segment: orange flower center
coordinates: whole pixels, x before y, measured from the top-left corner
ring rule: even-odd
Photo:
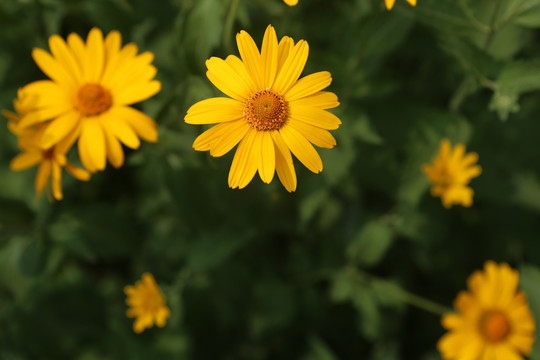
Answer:
[[[267,131],[280,129],[286,122],[288,115],[288,104],[282,95],[270,89],[268,89],[257,92],[245,102],[245,106],[244,115],[249,125],[259,131]]]
[[[480,332],[488,342],[496,343],[501,341],[505,339],[509,334],[511,329],[509,320],[507,316],[502,312],[498,310],[491,310],[485,312],[481,317],[479,322]]]
[[[79,89],[76,96],[76,106],[80,113],[86,116],[96,116],[108,110],[112,105],[112,98],[110,92],[103,88],[101,85],[89,83],[82,86]]]

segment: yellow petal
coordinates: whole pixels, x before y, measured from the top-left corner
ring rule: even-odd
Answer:
[[[134,86],[124,89],[118,93],[114,97],[114,103],[117,105],[128,105],[136,103],[146,99],[154,95],[161,90],[161,82],[154,80],[146,83],[140,83]]]
[[[104,132],[105,137],[107,156],[110,163],[116,168],[122,167],[124,160],[124,153],[121,145],[117,138],[108,131]]]
[[[138,110],[131,107],[122,106],[117,108],[114,112],[114,116],[119,118],[123,120],[128,123],[131,128],[135,131],[137,135],[147,141],[152,142],[156,142],[158,138],[158,128],[156,122],[151,118],[142,112]]]
[[[89,171],[93,172],[105,169],[106,163],[106,148],[103,130],[99,122],[94,119],[85,119],[82,123],[81,133],[78,144],[79,150],[79,155],[83,164]]]
[[[417,2],[417,0],[407,0],[407,2],[413,6],[416,6]]]
[[[336,145],[336,141],[332,135],[326,130],[306,123],[292,118],[290,118],[288,124],[300,133],[309,141],[315,145],[319,147],[326,148],[332,148]]]
[[[51,172],[52,164],[50,160],[43,160],[39,166],[35,181],[36,194],[39,196],[48,183]]]
[[[75,81],[71,75],[66,70],[62,65],[47,52],[42,49],[34,48],[32,52],[32,56],[34,60],[39,67],[43,72],[45,74],[54,81],[59,83],[60,85],[69,89],[74,89],[75,85]]]
[[[296,45],[286,60],[279,72],[275,81],[273,88],[280,93],[285,94],[291,88],[301,75],[308,57],[309,49],[308,43],[301,39]]]
[[[311,171],[318,174],[323,168],[322,160],[316,151],[308,140],[291,126],[285,125],[279,131],[284,141],[293,154]]]
[[[257,88],[264,89],[263,71],[263,65],[261,60],[261,56],[255,43],[251,36],[247,32],[242,30],[236,37],[237,43],[238,48],[242,59],[247,69]]]
[[[70,33],[67,38],[67,43],[81,69],[82,74],[85,79],[86,77],[87,70],[86,61],[87,57],[86,52],[86,47],[83,41],[80,36],[74,33]]]
[[[60,106],[66,110],[73,108],[72,101],[70,97],[71,93],[61,86],[53,81],[47,80],[38,80],[30,83],[23,88],[29,103],[28,106],[32,109],[40,108],[48,106]]]
[[[322,109],[328,109],[337,107],[340,104],[337,97],[334,93],[330,92],[322,91],[313,94],[305,97],[302,97],[296,100],[290,102],[290,106],[315,107]]]
[[[285,96],[288,101],[292,101],[306,97],[312,95],[329,86],[332,80],[330,72],[325,71],[315,73],[311,74],[299,79],[285,95]],[[337,103],[337,96],[335,100]]]
[[[98,118],[101,125],[103,129],[113,135],[124,144],[129,147],[133,149],[137,149],[140,145],[140,141],[135,132],[125,121],[120,118],[113,116],[115,114],[111,112],[110,114],[103,115]]]
[[[216,125],[204,132],[196,138],[193,144],[193,148],[198,151],[205,151],[210,150],[212,156],[217,157],[222,156],[235,146],[246,134],[250,127],[244,120],[237,120],[239,121],[226,122]]]
[[[297,179],[291,154],[289,149],[283,140],[279,132],[277,131],[272,131],[271,135],[274,141],[275,148],[276,166],[276,170],[279,178],[281,182],[288,192],[292,192],[296,190],[297,184]]]
[[[303,122],[328,130],[333,130],[338,128],[341,123],[340,119],[333,114],[327,111],[320,109],[312,107],[294,106],[290,106],[290,117]]]
[[[184,119],[186,123],[193,124],[210,124],[231,121],[238,120],[243,118],[244,106],[242,102],[228,98],[219,97],[215,98],[212,98],[200,101],[190,107]]]
[[[113,79],[118,73],[123,71],[123,69],[133,61],[138,51],[138,49],[136,45],[132,43],[127,44],[118,51],[117,52],[116,46],[121,46],[116,44],[117,40],[119,43],[120,38],[115,39],[114,35],[109,44],[106,44],[106,54],[107,60],[103,74],[101,83],[106,86],[112,85]]]
[[[258,132],[258,141],[260,144],[260,155],[258,169],[259,174],[263,182],[267,183],[271,182],[274,176],[275,170],[275,152],[273,140],[271,135],[267,130],[262,132]],[[257,148],[255,150],[257,153]]]
[[[107,75],[108,80],[106,82],[102,82],[104,86],[109,87],[113,93],[116,93],[127,87],[135,86],[141,83],[147,83],[155,77],[157,70],[151,63],[155,57],[151,52],[146,52],[130,59],[130,61],[124,61],[111,76]]]
[[[73,79],[78,82],[82,82],[83,75],[80,66],[73,53],[67,45],[65,41],[58,35],[52,35],[49,39],[49,46],[52,53],[55,58],[67,69]]]
[[[42,159],[42,151],[37,149],[31,150],[20,154],[13,158],[10,164],[10,169],[16,171],[23,170],[34,166],[38,164]]]
[[[249,97],[251,92],[249,84],[245,82],[243,77],[229,63],[222,59],[216,57],[212,57],[205,62],[208,70],[206,74],[208,78],[220,91],[236,100],[243,101]]]
[[[264,81],[263,79],[264,88],[272,88],[276,76],[278,63],[278,42],[275,30],[270,24],[266,30],[263,39],[261,50],[261,54],[262,66],[264,70]]]
[[[87,74],[87,82],[94,83],[98,83],[101,79],[103,69],[105,53],[104,55],[104,44],[102,31],[100,29],[93,27],[90,31],[87,38],[87,67],[88,65]]]
[[[241,78],[247,88],[249,88],[249,93],[251,94],[256,92],[257,88],[253,80],[250,76],[243,62],[237,57],[233,55],[229,55],[225,60],[234,70],[237,76]]]
[[[66,163],[65,167],[68,172],[74,177],[78,179],[78,180],[87,181],[90,179],[90,174],[89,172],[85,170],[75,166],[69,163]]]
[[[49,148],[65,138],[70,132],[72,132],[79,123],[80,115],[74,111],[69,112],[64,114],[51,121],[50,124],[45,131],[42,137],[40,142],[40,146],[44,149]]]
[[[63,196],[62,189],[62,172],[61,167],[58,163],[52,162],[52,189],[53,195],[56,200],[62,200]]]
[[[396,0],[385,0],[385,4],[388,10],[391,10],[393,8],[395,1]]]
[[[240,143],[236,151],[229,173],[228,183],[230,188],[244,188],[251,180],[257,171],[258,163],[258,154],[254,151],[254,148],[257,131],[251,128],[250,129]]]
[[[281,70],[284,64],[294,47],[294,43],[293,39],[287,36],[284,36],[280,41],[278,47],[278,63],[277,72],[279,73]]]
[[[299,0],[284,0],[285,3],[290,6],[294,6],[297,5],[298,1]]]

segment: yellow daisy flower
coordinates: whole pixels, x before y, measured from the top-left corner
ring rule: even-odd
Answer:
[[[393,8],[395,1],[396,0],[385,0],[386,7],[389,11],[390,10]],[[416,6],[417,0],[406,0],[410,5],[415,6]]]
[[[36,197],[39,197],[44,189],[50,184],[52,194],[56,200],[61,200],[63,196],[61,183],[62,181],[62,168],[66,168],[69,173],[80,180],[86,181],[90,179],[90,174],[86,171],[68,162],[66,158],[66,154],[69,150],[76,139],[76,133],[72,132],[69,136],[65,137],[62,141],[48,149],[43,149],[39,146],[41,138],[49,125],[48,123],[41,123],[26,128],[22,128],[18,125],[22,117],[34,110],[35,98],[29,96],[23,91],[19,89],[17,99],[14,100],[15,113],[5,110],[2,112],[9,120],[8,127],[14,134],[18,136],[18,144],[23,152],[15,157],[10,164],[10,168],[15,171],[22,170],[35,166],[39,164],[35,182],[36,193]]]
[[[157,284],[152,274],[148,273],[144,273],[141,281],[137,281],[135,286],[125,286],[124,291],[127,296],[126,304],[131,307],[127,310],[126,315],[131,318],[136,318],[133,327],[134,333],[141,333],[144,329],[152,327],[155,323],[159,327],[164,327],[166,323],[166,319],[170,316],[170,310],[166,305],[164,296]]]
[[[298,4],[298,0],[284,0],[285,3],[290,6],[294,6]]]
[[[477,359],[488,360],[523,360],[522,355],[530,354],[535,338],[535,322],[528,305],[525,294],[521,291],[517,291],[519,276],[518,272],[505,263],[499,265],[490,260],[484,264],[484,271],[476,271],[468,279],[468,291],[459,292],[454,304],[458,312],[444,315],[442,319],[442,324],[449,332],[440,339],[437,346],[443,358],[447,360]]]
[[[443,139],[440,145],[439,152],[432,162],[432,164],[424,164],[421,169],[428,177],[433,186],[430,193],[434,196],[440,196],[444,207],[449,208],[454,204],[460,204],[466,207],[470,207],[473,202],[473,190],[467,186],[472,179],[480,175],[482,171],[481,166],[475,165],[478,160],[478,155],[474,153],[465,154],[465,146],[462,144],[458,144],[452,149],[449,139]]]
[[[331,73],[324,71],[315,73],[299,79],[308,57],[309,46],[303,39],[295,44],[292,38],[285,36],[278,42],[274,28],[270,25],[266,29],[260,53],[250,34],[242,30],[236,38],[241,58],[231,55],[224,60],[214,56],[206,61],[207,77],[220,90],[230,97],[217,97],[201,101],[190,107],[185,118],[186,124],[219,124],[201,134],[193,144],[194,149],[200,151],[210,151],[210,155],[217,157],[224,155],[239,143],[229,174],[228,183],[231,188],[244,188],[252,179],[257,171],[264,183],[270,183],[276,171],[282,184],[290,193],[296,189],[297,183],[291,152],[310,170],[315,173],[322,171],[323,165],[320,157],[312,145],[330,149],[337,143],[328,130],[337,129],[342,122],[336,116],[325,110],[339,105],[336,94],[322,90],[331,84]]]
[[[73,33],[67,37],[67,42],[57,35],[49,37],[49,46],[52,54],[37,48],[33,50],[32,55],[38,66],[51,80],[34,81],[23,88],[24,92],[35,97],[35,110],[23,116],[18,125],[23,128],[42,122],[50,122],[41,139],[40,146],[44,149],[49,149],[74,131],[79,134],[78,143],[79,156],[84,166],[91,172],[105,169],[107,158],[113,166],[120,167],[124,160],[124,154],[120,143],[134,149],[140,146],[139,137],[152,142],[157,141],[157,126],[153,120],[141,112],[129,106],[152,96],[160,90],[161,83],[153,79],[157,69],[151,65],[153,54],[147,52],[137,55],[137,47],[131,43],[121,48],[121,36],[119,32],[111,31],[104,40],[101,30],[94,28],[88,34],[86,43],[77,35]]]

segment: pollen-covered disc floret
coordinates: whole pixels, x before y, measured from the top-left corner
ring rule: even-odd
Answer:
[[[86,116],[93,116],[98,115],[108,110],[112,105],[112,97],[109,91],[108,91],[98,84],[86,84],[81,86],[77,92],[76,99],[76,106],[80,113]]]
[[[313,145],[324,148],[332,148],[337,143],[329,131],[337,129],[341,123],[340,119],[326,110],[339,106],[338,98],[334,93],[322,90],[330,85],[332,79],[329,72],[323,71],[300,77],[308,57],[309,49],[307,42],[302,39],[296,43],[286,35],[279,42],[273,26],[267,26],[260,50],[247,32],[241,31],[236,38],[241,58],[231,55],[224,59],[213,57],[206,61],[208,79],[226,96],[202,100],[190,107],[184,120],[191,124],[217,124],[201,134],[193,143],[194,150],[209,151],[212,156],[222,156],[237,146],[229,174],[228,182],[231,188],[243,188],[248,185],[257,172],[263,182],[270,183],[276,173],[286,189],[291,192],[297,188],[297,181],[292,154],[312,172],[319,173],[323,168],[322,160]]]
[[[278,130],[285,124],[288,114],[288,106],[286,101],[282,95],[270,89],[266,89],[256,93],[246,101],[244,115],[249,125],[253,128],[259,131]]]
[[[448,331],[439,341],[437,346],[444,360],[476,359],[503,360],[522,360],[524,355],[530,354],[535,338],[535,322],[527,301],[525,293],[517,289],[519,281],[519,274],[506,263],[498,264],[492,261],[485,262],[484,271],[475,271],[468,279],[468,291],[461,291],[456,298],[454,305],[458,312],[445,314],[442,318],[442,324]]]

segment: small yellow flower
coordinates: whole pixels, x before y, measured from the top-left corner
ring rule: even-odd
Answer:
[[[22,117],[34,110],[34,102],[32,97],[25,94],[25,92],[20,90],[17,98],[14,102],[15,113],[4,110],[3,113],[9,120],[8,126],[11,132],[18,136],[18,142],[19,146],[23,152],[15,157],[10,164],[10,168],[15,171],[22,170],[39,165],[35,181],[36,197],[39,197],[44,189],[49,183],[52,190],[52,194],[57,201],[63,199],[62,188],[62,168],[64,168],[73,176],[80,180],[85,181],[89,180],[90,175],[87,171],[76,166],[68,162],[66,158],[66,154],[69,150],[76,139],[76,134],[72,132],[71,134],[55,145],[47,149],[42,149],[39,145],[42,137],[50,123],[41,123],[25,128],[19,127],[19,122]]]
[[[385,0],[385,3],[388,10],[391,10],[393,8],[395,1],[396,0]],[[406,0],[407,2],[413,6],[416,6],[417,0]]]
[[[51,122],[40,140],[40,148],[49,149],[74,132],[78,134],[78,144],[79,156],[83,164],[89,171],[93,172],[105,169],[107,158],[114,167],[120,167],[124,161],[124,155],[121,143],[133,149],[138,148],[140,144],[139,137],[152,142],[157,141],[157,126],[153,120],[141,112],[129,106],[152,96],[160,90],[161,83],[153,79],[156,74],[156,68],[151,65],[154,55],[148,52],[137,55],[138,48],[131,43],[121,48],[121,34],[117,31],[112,31],[104,39],[101,30],[94,28],[88,34],[86,44],[77,34],[71,33],[65,42],[59,35],[54,35],[49,38],[49,46],[52,54],[37,48],[33,50],[32,55],[38,66],[52,80],[42,80],[33,82],[24,87],[23,91],[34,99],[35,110],[26,114],[20,119],[18,126],[24,128],[43,122]]]
[[[325,148],[332,148],[337,143],[328,130],[337,129],[341,123],[338,117],[325,110],[339,106],[336,94],[322,90],[330,85],[332,78],[328,71],[317,72],[299,79],[308,57],[308,44],[302,39],[296,45],[291,37],[284,36],[279,43],[274,28],[267,26],[260,52],[250,35],[243,30],[236,36],[241,58],[231,55],[224,60],[214,57],[206,61],[207,77],[220,90],[230,97],[219,97],[203,100],[190,107],[184,121],[190,124],[218,124],[201,134],[193,144],[194,150],[209,151],[211,156],[222,156],[238,145],[231,167],[228,180],[230,188],[245,188],[258,171],[263,182],[270,183],[276,171],[282,184],[290,193],[296,189],[297,181],[291,151],[311,172],[318,173],[323,169],[322,160],[312,144]]]
[[[517,291],[519,276],[518,272],[505,263],[499,265],[489,260],[484,266],[484,271],[476,271],[469,277],[467,282],[469,290],[460,292],[455,300],[454,305],[458,312],[447,314],[442,317],[442,326],[450,331],[440,339],[437,345],[438,349],[445,360],[477,359],[490,360],[502,359],[507,360],[523,360],[522,355],[530,354],[535,338],[535,322],[529,308],[525,294],[521,291]]]
[[[422,171],[427,174],[429,180],[433,185],[430,192],[434,196],[440,196],[444,207],[449,208],[454,204],[460,204],[466,207],[472,206],[474,193],[471,188],[467,186],[472,179],[480,175],[482,171],[481,166],[475,165],[478,160],[478,155],[474,153],[465,154],[465,146],[462,144],[457,144],[453,150],[448,139],[443,139],[440,145],[439,153],[433,160],[431,165],[425,163],[422,167]]]
[[[284,0],[285,3],[290,6],[294,6],[297,5],[298,1],[299,0]]]
[[[155,323],[159,327],[164,327],[170,314],[170,310],[166,305],[164,296],[157,284],[152,274],[148,273],[144,273],[141,281],[137,281],[135,286],[125,286],[124,291],[127,296],[126,304],[131,307],[127,310],[126,315],[131,318],[136,318],[133,327],[134,333],[141,333],[144,329],[152,327]]]

